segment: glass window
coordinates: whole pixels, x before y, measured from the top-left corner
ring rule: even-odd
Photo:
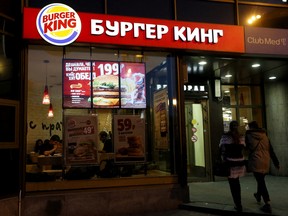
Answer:
[[[224,132],[228,132],[229,130],[229,125],[230,121],[237,119],[236,110],[236,108],[224,107],[222,108],[224,128]]]
[[[169,0],[148,0],[140,2],[132,0],[126,0],[118,1],[108,0],[107,2],[107,6],[108,14],[119,15],[131,16],[138,17],[157,18],[166,19],[174,19],[173,6],[173,1]]]
[[[222,85],[222,95],[223,99],[222,101],[223,105],[236,105],[235,94],[235,90],[234,86],[226,85]]]
[[[287,8],[282,8],[269,6],[249,5],[239,5],[239,21],[240,25],[245,26],[263,27],[272,28],[288,28],[288,26],[286,22],[287,14]]]
[[[197,22],[217,23],[222,24],[228,24],[232,25],[235,24],[234,13],[234,4],[232,3],[215,2],[199,0],[183,0],[181,1],[177,1],[177,19],[179,20]],[[225,14],[225,16],[220,16],[220,14]]]
[[[239,108],[239,116],[240,121],[239,122],[240,126],[243,125],[245,125],[251,121],[255,120],[256,121],[257,121],[259,125],[262,125],[262,117],[263,119],[262,113],[262,109],[260,108]]]
[[[244,3],[249,2],[262,3],[277,4],[283,4],[281,5],[287,4],[287,3],[281,0],[248,0],[250,1],[244,0],[239,0],[239,2],[243,2]]]
[[[261,96],[261,91],[260,86],[238,86],[236,91],[234,86],[226,85],[222,85],[222,93],[223,99],[222,103],[226,105],[238,105],[242,106],[261,105],[262,101]],[[237,99],[237,104],[236,101],[236,97]]]
[[[81,12],[86,12],[101,13],[105,13],[105,0],[96,0],[98,1],[90,0],[81,1],[77,2],[72,0],[58,0],[57,3],[62,3],[68,5],[74,9],[75,10]],[[41,8],[49,4],[54,3],[56,2],[54,1],[44,1],[32,0],[28,0],[28,6],[31,7],[37,8]]]
[[[245,127],[248,122],[255,120],[261,124],[262,124],[263,120],[261,102],[261,95],[260,86],[235,86],[222,85],[222,93],[223,97],[222,104],[223,105],[222,112],[224,125],[224,129],[226,132],[229,127],[229,122],[236,119],[239,123],[239,131],[244,134],[245,130]],[[236,96],[237,100],[234,100]]]
[[[238,86],[238,104],[241,105],[261,105],[261,99],[260,86]]]
[[[18,89],[20,88],[19,81],[19,76],[16,62],[18,58],[18,53],[16,47],[17,42],[16,41],[14,37],[9,36],[10,32],[4,32],[8,34],[0,34],[0,41],[1,39],[0,48],[0,63],[1,67],[0,84],[0,98],[11,99],[18,99],[20,90]],[[12,25],[10,25],[10,29],[11,28],[15,27]],[[2,23],[4,27],[6,22]],[[1,17],[0,19],[0,25],[1,23]]]
[[[82,47],[58,47],[30,45],[28,52],[28,97],[27,118],[28,122],[27,145],[26,181],[29,182],[83,179],[96,179],[102,177],[126,177],[138,175],[142,176],[169,175],[176,172],[173,163],[171,142],[174,138],[176,117],[169,117],[171,112],[175,112],[175,78],[170,78],[175,74],[174,63],[174,57],[169,57],[169,53],[143,52],[127,50],[119,50]],[[146,91],[140,94],[146,101],[148,109],[98,108],[91,109],[81,108],[62,108],[62,65],[63,55],[66,60],[73,59],[118,62],[145,63],[145,75]],[[92,131],[91,127],[83,126],[71,130],[76,137],[75,142],[71,139],[66,139],[73,136],[67,133],[66,129],[82,120],[69,121],[71,116],[79,119],[88,117],[89,121],[84,120],[81,124],[90,124],[90,117],[92,122],[97,119],[93,124],[96,131],[94,136],[84,140],[79,138],[80,128],[87,133]],[[140,121],[144,122],[138,132],[144,137],[139,141],[129,141],[125,137],[126,132],[119,134],[118,128],[135,128]],[[42,101],[45,84],[47,84],[50,101],[53,106],[54,117],[48,118],[49,105],[43,105]],[[105,150],[105,142],[100,135],[100,131],[106,131],[112,146],[112,152]],[[137,83],[138,87],[134,87],[134,95],[139,96],[140,80],[138,78]],[[43,142],[42,151],[35,148],[40,138]],[[114,165],[102,164],[102,161],[112,161]],[[58,135],[57,141],[49,139],[54,135]],[[124,136],[124,143],[128,145],[123,146],[119,145]],[[134,70],[134,76],[139,75],[140,71]],[[138,154],[141,149],[142,153],[141,159]],[[102,94],[107,93],[108,89],[104,89]],[[91,86],[91,81],[86,83]],[[82,65],[77,63],[77,67]],[[73,92],[78,92],[76,88]]]
[[[238,89],[238,103],[240,106],[243,105],[251,105],[251,96],[250,87],[248,86],[239,86]]]

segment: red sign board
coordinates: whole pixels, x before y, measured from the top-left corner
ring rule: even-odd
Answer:
[[[169,48],[191,50],[201,50],[214,51],[229,52],[244,53],[244,30],[241,26],[201,23],[155,19],[140,18],[87,13],[81,13],[77,13],[80,18],[82,27],[80,34],[76,40],[76,42],[90,43],[124,45],[131,46]],[[24,8],[23,27],[23,39],[42,39],[37,30],[36,23],[38,14],[41,9],[29,8]],[[58,16],[52,16],[56,19],[61,19],[61,12]]]

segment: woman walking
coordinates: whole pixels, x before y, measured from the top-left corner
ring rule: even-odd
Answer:
[[[238,131],[238,126],[239,126],[237,121],[231,121],[229,127],[229,131],[222,135],[219,145],[223,161],[228,162],[230,169],[230,175],[228,176],[228,180],[231,192],[235,206],[235,210],[242,213],[241,192],[241,187],[239,178],[245,175],[246,170],[244,162],[243,151],[245,144],[244,136],[240,135]]]
[[[257,182],[257,192],[253,194],[257,202],[261,202],[261,196],[265,204],[260,209],[264,212],[268,213],[272,213],[269,194],[266,185],[265,180],[265,176],[268,174],[270,166],[270,157],[274,165],[278,169],[280,168],[278,160],[267,135],[265,130],[259,127],[256,121],[253,121],[248,124],[248,129],[246,132],[245,140],[248,151],[249,151],[248,166],[249,171],[253,172],[255,178]]]

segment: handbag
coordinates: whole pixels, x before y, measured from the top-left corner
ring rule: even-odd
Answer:
[[[220,160],[219,160],[217,161],[216,162],[214,168],[214,175],[217,176],[224,177],[228,177],[230,174],[230,166],[228,162]]]
[[[213,170],[213,174],[216,176],[223,177],[228,177],[230,174],[230,166],[228,161],[224,160],[223,161],[222,155],[220,147],[219,149],[218,156],[214,164]]]

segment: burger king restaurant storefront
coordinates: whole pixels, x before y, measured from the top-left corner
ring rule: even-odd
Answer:
[[[246,121],[254,119],[263,124],[261,86],[222,86],[220,72],[233,57],[245,54],[244,31],[253,36],[254,31],[240,26],[223,25],[95,14],[79,12],[66,5],[55,3],[41,8],[24,8],[23,19],[23,38],[26,42],[26,106],[26,159],[22,209],[24,215],[39,215],[53,205],[54,214],[75,215],[92,215],[110,215],[116,212],[120,214],[177,208],[180,203],[189,201],[187,182],[195,180],[213,181],[213,153],[217,147],[218,139],[223,130],[220,126],[234,119],[240,119],[243,127]],[[109,148],[105,148],[107,144],[99,134],[104,130],[111,140]],[[59,136],[59,140],[54,141],[46,148],[44,142],[55,135]],[[230,111],[230,115],[224,117],[221,100]],[[209,66],[197,64],[211,59],[215,62]],[[42,147],[35,149],[38,138],[43,141]],[[225,89],[234,90],[228,95],[222,95]],[[245,101],[246,105],[240,109],[237,105]],[[32,209],[28,206],[35,205],[36,201],[38,206]],[[85,209],[76,207],[85,204]],[[209,128],[214,128],[213,134]]]

